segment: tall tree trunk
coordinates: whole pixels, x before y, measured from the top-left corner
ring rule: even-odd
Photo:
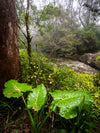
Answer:
[[[17,75],[18,77],[19,71],[19,54],[18,50],[17,35],[17,29],[16,22],[17,24],[16,13],[15,4],[14,0],[0,0],[0,90],[2,90],[3,86],[3,85],[7,80],[12,79],[16,79]]]
[[[29,65],[31,61],[31,42],[32,38],[29,30],[29,10],[30,0],[27,0],[27,7],[25,17],[26,29],[27,35],[26,40],[27,38],[27,42],[28,48],[27,46],[27,51],[29,58]]]

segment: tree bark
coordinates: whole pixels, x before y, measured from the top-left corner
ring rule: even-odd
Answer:
[[[15,4],[14,0],[0,0],[0,93],[3,87],[4,83],[10,79],[16,79],[17,75],[18,76],[20,68],[19,61],[18,42],[17,44],[17,27],[16,23],[17,25],[16,11]]]

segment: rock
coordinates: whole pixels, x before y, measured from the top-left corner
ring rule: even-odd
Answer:
[[[100,52],[99,52],[95,54],[94,55],[92,59],[91,65],[100,70],[100,59],[96,58],[100,56]]]
[[[100,73],[100,71],[96,70],[96,69],[91,67],[90,65],[86,65],[86,64],[79,61],[69,60],[71,59],[67,60],[69,59],[65,60],[60,60],[59,63],[60,66],[66,65],[66,66],[70,67],[75,71],[89,74],[96,74]]]
[[[98,59],[96,58],[100,56],[100,52],[95,53],[91,54],[93,53],[87,53],[83,55],[80,57],[79,56],[79,61],[84,62],[84,63],[89,65],[95,68],[100,70],[100,59]]]
[[[94,56],[92,53],[87,53],[79,57],[79,59],[80,61],[85,63],[86,64],[90,65]]]

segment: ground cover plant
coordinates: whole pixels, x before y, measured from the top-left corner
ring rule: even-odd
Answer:
[[[29,63],[28,55],[27,54],[26,50],[20,50],[21,67],[22,71],[21,80],[21,82],[26,82],[33,85],[33,87],[37,87],[35,86],[38,85],[42,83],[46,85],[44,86],[46,86],[51,83],[51,72],[52,74],[54,70],[53,63],[52,63],[41,53],[33,53],[33,54],[30,64]]]
[[[24,103],[30,118],[32,126],[32,129],[34,133],[38,132],[39,133],[41,130],[45,122],[50,115],[52,111],[54,111],[56,115],[58,113],[59,115],[67,120],[69,120],[77,117],[75,125],[76,128],[74,128],[71,130],[75,133],[77,128],[77,132],[78,131],[80,131],[77,127],[77,126],[81,120],[82,111],[86,112],[89,106],[93,104],[93,99],[91,95],[88,92],[84,91],[61,91],[63,92],[59,91],[51,92],[50,93],[53,98],[54,99],[49,108],[52,110],[48,112],[47,113],[47,114],[43,120],[42,122],[40,118],[41,116],[41,110],[40,114],[36,115],[37,114],[36,112],[40,111],[46,100],[47,92],[45,86],[42,84],[37,86],[37,88],[32,89],[32,86],[30,86],[25,83],[19,83],[15,80],[11,80],[5,83],[5,88],[3,91],[4,96],[8,97],[6,98],[10,98],[12,97],[17,98],[22,97],[22,99]],[[23,93],[27,92],[28,91],[30,92],[27,97],[27,103],[25,100]],[[29,109],[33,109],[34,111],[34,116],[33,118],[32,114]],[[59,108],[59,112],[58,110]],[[84,124],[83,122],[82,124]]]
[[[16,103],[14,107],[14,105],[8,103],[9,107],[8,108],[8,112],[10,116],[12,112],[14,117],[17,113],[16,114],[17,111],[20,115],[22,112],[21,118],[18,117],[19,115],[16,118],[16,124],[18,128],[14,128],[13,125],[14,123],[10,125],[11,121],[13,121],[12,117],[8,117],[8,113],[7,116],[7,120],[5,125],[4,126],[5,128],[8,124],[8,127],[10,126],[11,128],[6,128],[9,133],[9,131],[14,132],[18,130],[20,131],[18,132],[26,132],[21,129],[26,128],[27,133],[28,132],[32,132],[37,130],[43,132],[68,132],[68,133],[75,132],[84,132],[88,133],[89,132],[94,133],[99,130],[100,124],[99,126],[100,118],[99,120],[100,114],[100,106],[99,101],[100,97],[99,92],[99,76],[95,75],[91,75],[80,73],[74,72],[72,69],[65,66],[60,67],[62,66],[57,65],[57,63],[49,61],[49,59],[43,56],[33,54],[31,64],[29,64],[28,60],[28,56],[24,50],[20,50],[21,63],[22,75],[20,79],[17,79],[22,83],[18,83],[18,81],[8,81],[8,83],[5,83],[5,88],[10,88],[9,90],[5,89],[4,91],[4,95],[9,98],[13,96],[17,98],[19,99],[20,106],[16,108]],[[42,88],[41,83],[46,87],[44,96],[45,102],[43,102],[39,108],[39,110],[37,104],[34,104],[36,99],[34,101],[33,99],[35,95],[37,98],[37,91],[41,90],[40,91],[41,95]],[[80,96],[81,90],[87,97],[89,94],[90,98],[89,96],[86,103],[84,96]],[[67,114],[63,109],[68,107],[70,102],[72,103],[72,106],[70,106],[70,110],[67,110]],[[31,123],[30,124],[29,118],[27,114],[27,107],[29,111],[28,113],[31,119]],[[22,100],[20,99],[23,99],[25,105],[24,107]],[[33,102],[28,102],[29,98]],[[89,104],[89,108],[84,104]],[[35,126],[34,126],[33,122],[35,119]],[[92,100],[90,94],[94,97],[93,98]],[[20,125],[24,125],[25,126],[21,127],[20,126]],[[91,103],[93,103],[93,99],[94,99],[94,104]],[[10,112],[11,109],[15,111],[11,111]],[[27,124],[25,125],[25,120]],[[55,98],[60,97],[57,99]],[[75,114],[72,113],[74,112]],[[30,126],[33,125],[32,127]],[[14,99],[15,102],[15,98]]]

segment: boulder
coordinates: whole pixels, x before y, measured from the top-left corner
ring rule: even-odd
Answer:
[[[86,64],[90,65],[94,56],[92,53],[85,53],[85,54],[79,57],[79,59],[80,61],[85,63]]]
[[[84,62],[84,63],[89,65],[100,70],[100,58],[96,58],[100,56],[100,52],[96,52],[98,53],[87,53],[79,57],[79,61]]]
[[[92,59],[91,66],[93,66],[98,69],[100,70],[100,58],[96,58],[99,57],[100,57],[100,52],[96,53],[95,53]]]

